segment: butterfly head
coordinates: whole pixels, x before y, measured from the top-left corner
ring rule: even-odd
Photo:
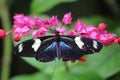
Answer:
[[[55,30],[55,36],[60,36],[60,34],[58,33],[61,33],[57,30]]]

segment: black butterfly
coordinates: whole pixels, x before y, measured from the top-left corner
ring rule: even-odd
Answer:
[[[90,38],[84,37],[80,37],[64,35],[59,35],[59,32],[54,33],[57,35],[53,36],[46,36],[34,39],[31,39],[23,42],[17,45],[14,49],[14,53],[20,56],[29,57],[35,57],[35,59],[41,62],[47,62],[55,60],[56,56],[59,59],[70,60],[74,60],[78,59],[84,55],[91,54],[95,52],[99,52],[103,46],[102,43],[101,43],[96,40]]]

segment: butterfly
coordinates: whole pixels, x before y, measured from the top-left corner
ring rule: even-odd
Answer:
[[[40,37],[33,39],[27,40],[21,43],[20,43],[14,47],[14,53],[20,56],[27,57],[35,57],[36,60],[42,62],[49,62],[55,60],[56,58],[66,60],[76,60],[85,55],[92,54],[96,52],[98,52],[102,49],[103,45],[98,41],[94,39],[89,38],[80,36],[74,36],[64,35],[60,35],[58,31],[55,34],[55,36],[46,36]]]

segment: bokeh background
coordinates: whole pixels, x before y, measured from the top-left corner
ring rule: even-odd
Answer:
[[[2,75],[1,80],[120,80],[120,45],[113,45],[106,47],[104,47],[100,53],[86,56],[85,59],[86,57],[87,62],[85,63],[78,62],[74,63],[69,62],[66,64],[61,61],[57,60],[56,63],[56,68],[54,73],[53,74],[55,62],[44,63],[38,62],[33,58],[21,58],[13,54],[13,48],[17,43],[13,42],[11,37],[7,37],[7,39],[0,39],[0,75]],[[87,25],[92,24],[96,26],[98,26],[99,23],[103,22],[107,24],[107,30],[120,36],[120,0],[0,0],[0,28],[2,28],[6,30],[9,30],[9,28],[12,28],[13,21],[13,17],[15,13],[22,13],[26,15],[32,15],[34,14],[38,16],[45,17],[50,17],[53,15],[57,15],[59,19],[62,19],[63,15],[68,12],[72,12],[73,22],[74,22],[78,19],[87,23]],[[26,38],[22,38],[22,42],[23,41],[32,37],[24,37]],[[11,62],[9,65],[9,61]],[[1,67],[5,67],[4,69]],[[4,78],[2,78],[3,76],[4,74]],[[6,58],[5,59],[5,60],[2,59]]]

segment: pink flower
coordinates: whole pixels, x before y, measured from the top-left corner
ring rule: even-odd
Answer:
[[[34,38],[45,36],[45,35],[47,31],[47,29],[43,27],[39,28],[39,29],[34,31],[32,35],[33,35]]]
[[[26,16],[23,14],[16,14],[14,17],[14,22],[13,27],[15,28],[10,31],[6,33],[2,31],[1,32],[2,34],[0,36],[4,36],[3,37],[12,32],[14,32],[14,35],[17,42],[19,38],[20,39],[23,34],[23,36],[27,36],[29,35],[31,30],[33,31],[33,37],[35,38],[43,36],[45,36],[47,32],[51,27],[55,27],[51,29],[56,30],[60,32],[60,35],[64,35],[66,33],[66,29],[61,25],[60,27],[59,21],[57,17],[58,16],[53,16],[50,18],[43,19],[40,17],[36,17],[35,15],[35,20],[30,17],[31,16]],[[71,28],[68,32],[68,35],[73,36],[79,35],[82,36],[87,37],[89,38],[98,40],[100,42],[105,46],[107,46],[113,44],[120,44],[120,38],[116,38],[116,36],[117,35],[109,33],[106,29],[107,27],[108,26],[104,23],[100,23],[97,28],[93,25],[90,25],[86,26],[86,23],[79,20],[77,20],[77,21],[74,25],[74,29],[72,30]],[[62,20],[63,24],[68,25],[66,24],[71,24],[72,21],[71,12],[65,14]]]
[[[63,27],[57,27],[56,30],[60,32],[60,35],[62,35],[66,33],[66,29]]]
[[[15,28],[14,33],[17,34],[23,34],[24,36],[28,36],[30,33],[30,29],[26,26],[25,26],[21,28]]]
[[[97,39],[97,38],[99,34],[99,32],[95,30],[88,32],[87,35],[88,37],[93,39]]]
[[[23,14],[16,14],[14,17],[14,25],[13,23],[14,29],[14,33],[17,34],[23,34],[24,36],[28,36],[30,34],[30,30],[34,28],[35,27],[35,23],[33,19],[32,18],[28,16],[24,16]]]
[[[44,27],[44,28],[48,29],[49,27],[48,19],[46,20],[45,20],[41,18],[37,17],[35,22],[36,24],[36,28]]]
[[[14,25],[13,23],[14,28],[22,27],[26,25],[28,27],[32,29],[35,27],[35,23],[33,19],[32,18],[28,16],[24,16],[23,14],[16,14],[14,17]]]
[[[86,33],[85,25],[87,25],[85,23],[80,21],[81,20],[77,20],[77,21],[74,25],[75,29],[78,34],[85,33]]]
[[[97,30],[97,28],[93,25],[89,25],[86,27],[86,31],[89,32]]]
[[[13,16],[14,21],[16,19],[20,19],[18,18],[24,17],[24,14],[15,14],[15,16]]]
[[[26,23],[26,24],[30,29],[34,29],[36,24],[35,23],[35,22],[31,17],[27,16],[28,17],[24,17],[26,18],[24,19]]]
[[[70,24],[71,24],[72,20],[71,13],[70,11],[69,13],[65,14],[62,20],[62,21],[65,25]]]
[[[73,30],[71,28],[68,32],[68,35],[72,36],[76,36],[77,34],[78,33]]]
[[[57,26],[59,22],[58,18],[56,17],[58,16],[52,16],[52,18],[50,18],[50,25],[53,26]]]
[[[104,46],[107,46],[113,44],[115,39],[115,35],[113,34],[101,34],[99,35],[97,40],[101,42],[101,44],[102,42]]]

